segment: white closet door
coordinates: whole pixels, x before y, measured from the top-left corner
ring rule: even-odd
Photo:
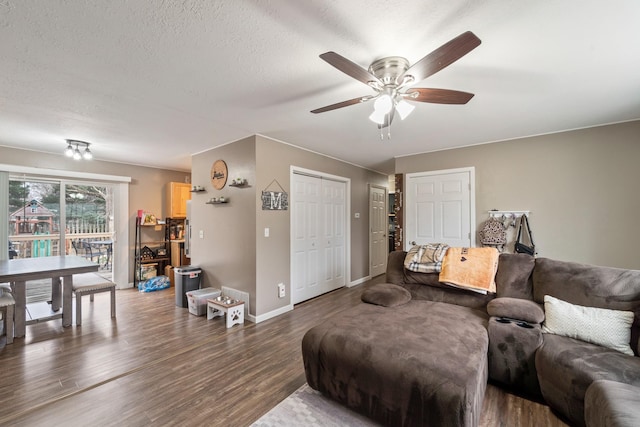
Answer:
[[[406,250],[410,249],[412,240],[418,244],[435,243],[446,243],[453,247],[468,247],[472,245],[471,227],[472,217],[472,205],[473,195],[471,191],[471,171],[442,171],[422,174],[408,174],[405,195],[406,199],[405,214]]]
[[[321,235],[319,230],[321,209],[321,183],[319,179],[302,175],[294,175],[292,183],[292,203],[291,207],[292,233],[292,300],[294,304],[306,300],[322,293],[318,282],[319,266],[321,262],[320,257],[324,255],[319,245]]]
[[[322,185],[323,199],[322,203],[323,209],[323,234],[324,238],[322,244],[324,251],[324,267],[321,272],[322,288],[327,292],[336,289],[345,285],[345,267],[344,263],[345,255],[345,199],[346,187],[345,183],[327,180],[322,180]]]
[[[303,175],[293,174],[292,183],[291,213],[292,229],[292,302],[295,304],[346,285],[345,263],[346,251],[346,183],[339,182]]]

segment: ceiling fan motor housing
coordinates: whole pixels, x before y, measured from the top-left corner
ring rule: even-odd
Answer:
[[[379,59],[373,62],[369,67],[368,71],[380,80],[384,86],[396,86],[402,83],[396,80],[403,75],[409,68],[410,64],[408,60],[402,57],[396,56]]]

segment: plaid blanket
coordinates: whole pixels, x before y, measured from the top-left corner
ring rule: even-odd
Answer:
[[[433,244],[419,245],[414,245],[407,253],[404,263],[404,267],[409,271],[425,273],[440,273],[442,266],[442,262],[446,253],[449,248],[448,244],[438,243],[431,243]]]

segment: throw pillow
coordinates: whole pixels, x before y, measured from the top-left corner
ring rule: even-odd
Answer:
[[[363,292],[361,298],[363,302],[388,307],[392,307],[404,304],[411,300],[411,295],[408,290],[398,285],[386,283],[380,283],[372,286],[364,291]]]
[[[572,304],[545,294],[544,299],[545,313],[546,317],[542,328],[543,332],[564,336],[581,340],[613,349],[626,354],[633,356],[634,354],[630,347],[631,327],[634,317],[633,312],[581,306]]]

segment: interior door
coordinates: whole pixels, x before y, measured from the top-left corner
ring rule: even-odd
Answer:
[[[291,264],[292,274],[292,302],[295,304],[346,285],[346,183],[298,174],[293,174],[292,179],[291,211],[292,231],[292,260]]]
[[[370,276],[375,277],[386,272],[386,268],[388,253],[388,245],[387,232],[388,234],[387,196],[386,190],[382,187],[370,186],[369,193],[370,221],[370,255],[371,265]]]
[[[405,249],[408,250],[412,245],[412,241],[418,244],[433,243],[445,243],[454,247],[470,247],[475,245],[475,241],[472,224],[474,220],[474,199],[472,190],[473,176],[473,169],[456,170],[411,174],[407,174],[407,180],[405,192],[406,201],[405,210]]]

